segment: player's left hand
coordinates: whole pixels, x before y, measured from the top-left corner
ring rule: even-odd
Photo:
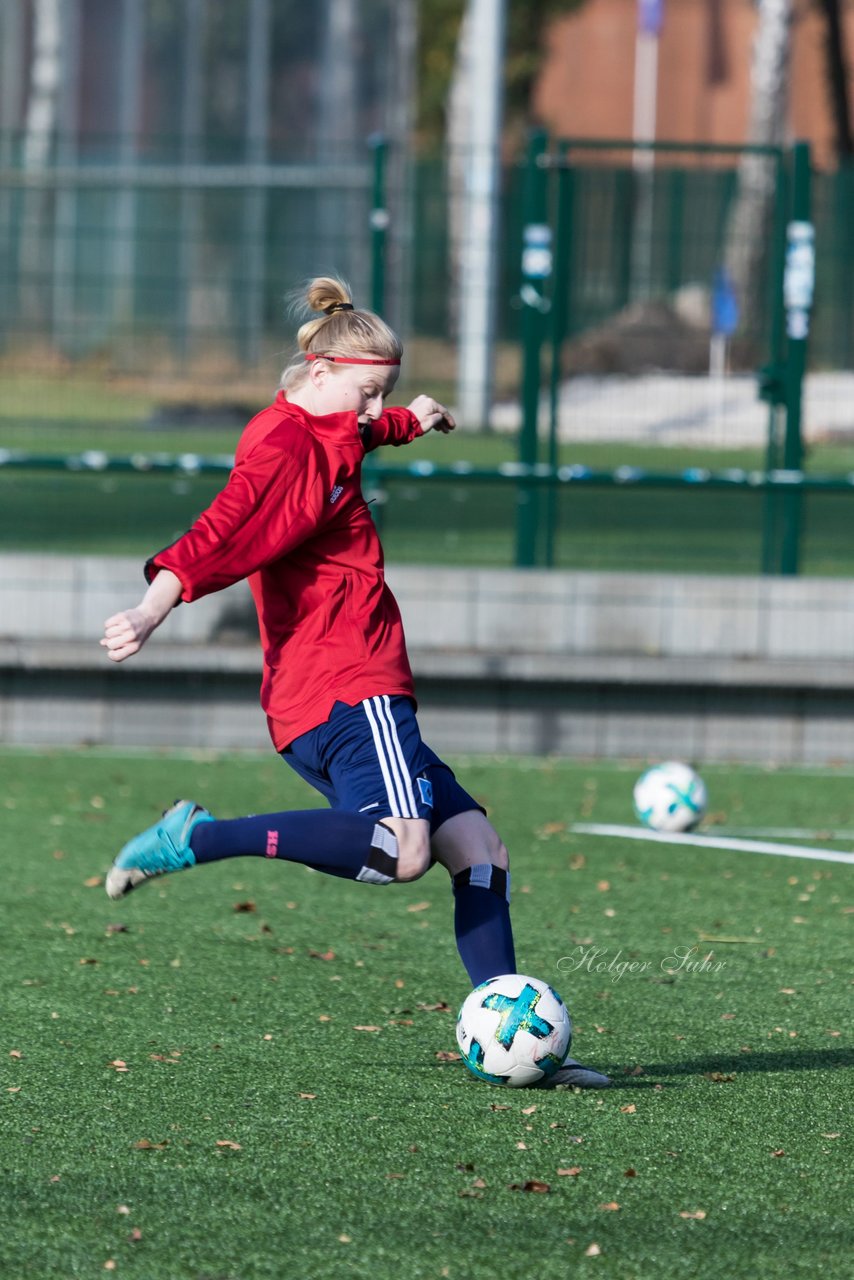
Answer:
[[[442,433],[447,433],[455,429],[456,423],[449,410],[443,405],[431,397],[424,395],[419,395],[409,406],[410,411],[417,417],[422,430],[425,434],[431,430],[436,430]]]

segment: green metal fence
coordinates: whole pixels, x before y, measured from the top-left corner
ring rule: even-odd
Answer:
[[[371,458],[365,470],[390,557],[474,563],[755,572],[850,573],[847,516],[854,462],[854,430],[818,433],[810,380],[802,403],[801,378],[852,377],[854,182],[853,172],[813,175],[811,207],[806,150],[765,150],[777,182],[766,231],[760,304],[731,343],[731,365],[718,403],[710,396],[709,335],[701,322],[658,332],[643,307],[663,307],[670,317],[693,295],[709,296],[736,194],[739,148],[658,147],[653,169],[637,168],[629,144],[536,140],[525,163],[508,166],[504,178],[499,329],[503,342],[522,344],[523,375],[509,393],[522,405],[522,426],[500,459],[481,437],[443,441],[443,463],[402,467]],[[105,370],[124,341],[140,371],[183,362],[191,347],[228,352],[230,371],[253,359],[259,341],[277,353],[283,328],[281,282],[300,274],[316,249],[320,206],[338,208],[345,188],[356,212],[346,225],[363,272],[362,291],[382,311],[396,285],[390,268],[393,165],[380,138],[348,169],[338,167],[309,189],[319,174],[266,167],[256,183],[230,189],[224,173],[199,172],[184,188],[179,172],[76,172],[72,206],[61,170],[33,184],[4,170],[0,196],[0,225],[19,234],[0,239],[7,344],[49,344],[56,323],[65,357],[98,354]],[[137,469],[111,444],[103,465],[22,457],[14,448],[38,443],[42,406],[34,399],[29,422],[0,417],[0,546],[101,546],[104,532],[86,530],[95,498],[113,514],[116,549],[146,549],[186,526],[221,479],[224,460],[187,468],[174,459]],[[431,337],[453,354],[448,183],[442,165],[426,160],[414,168],[410,338]],[[786,332],[784,281],[790,223],[815,225],[816,303],[809,343]],[[122,260],[113,222],[125,179],[137,182],[130,293],[123,294],[113,270]],[[38,224],[41,250],[23,276],[20,237],[29,198],[38,188],[46,214]],[[263,193],[264,252],[254,265],[239,246],[258,193]],[[651,189],[643,282],[638,285],[638,209],[645,186]],[[68,441],[69,456],[99,458],[96,435],[80,423]],[[27,288],[48,319],[47,328],[28,328],[18,304]],[[189,198],[202,240],[181,237]],[[126,448],[146,455],[146,423],[139,423]],[[615,333],[623,346],[618,360],[608,354]],[[233,449],[234,432],[223,436],[222,454]],[[229,385],[215,361],[214,376]]]
[[[681,413],[699,418],[710,409],[709,391],[723,398],[728,392],[727,347],[731,346],[742,366],[751,360],[757,368],[756,396],[768,402],[764,452],[765,472],[774,478],[756,489],[763,494],[761,568],[766,572],[798,572],[802,509],[802,391],[813,289],[814,231],[811,221],[811,170],[808,144],[798,143],[792,148],[746,148],[567,140],[551,143],[542,132],[531,139],[527,164],[522,262],[523,341],[522,420],[518,455],[525,468],[556,467],[561,426],[560,391],[563,379],[599,369],[609,376],[595,386],[600,402],[608,406],[616,376],[634,376],[634,396],[655,395],[645,363],[682,377],[681,394],[698,402]],[[768,193],[760,205],[761,221],[754,228],[765,251],[752,254],[749,297],[741,296],[741,324],[736,290],[725,282],[727,216],[737,197],[731,164],[734,157],[763,167]],[[559,506],[551,489],[544,495],[528,480],[521,489],[517,525],[517,564],[554,564]],[[700,289],[709,317],[691,325],[680,321],[677,294],[693,281],[711,283],[717,273],[729,291],[730,321],[716,317],[713,288]],[[602,298],[605,315],[620,314],[593,350],[571,340],[589,326],[589,298]],[[651,356],[643,351],[657,322],[666,328]],[[611,156],[628,152],[634,168],[614,167]],[[703,341],[709,346],[704,380],[697,364]],[[542,432],[542,395],[548,386],[547,430]],[[577,428],[580,440],[591,432],[584,421]],[[667,418],[667,405],[658,405],[658,423]],[[716,348],[725,356],[714,370]]]

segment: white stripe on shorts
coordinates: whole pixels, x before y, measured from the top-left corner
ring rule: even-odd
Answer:
[[[418,816],[416,803],[402,748],[397,733],[397,727],[392,716],[388,694],[363,700],[362,704],[369,722],[392,816],[409,818]]]

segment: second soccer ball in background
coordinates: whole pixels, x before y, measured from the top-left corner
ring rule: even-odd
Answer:
[[[636,781],[633,794],[635,813],[640,821],[654,830],[665,832],[681,832],[693,829],[704,815],[707,805],[707,792],[703,780],[693,768],[685,763],[670,761],[651,767]]]

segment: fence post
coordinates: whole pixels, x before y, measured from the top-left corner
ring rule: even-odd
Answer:
[[[568,331],[572,283],[572,267],[574,175],[569,158],[569,145],[565,142],[560,142],[557,153],[557,191],[554,221],[555,229],[554,264],[551,322],[551,359],[549,409],[548,464],[555,472],[559,463],[559,418],[563,344]],[[545,534],[544,562],[548,568],[554,566],[559,504],[559,495],[556,485],[552,483],[546,491]]]
[[[775,155],[775,187],[772,241],[767,303],[771,317],[769,335],[770,342],[769,363],[760,372],[760,395],[768,404],[768,430],[764,469],[771,471],[782,466],[780,426],[786,401],[785,364],[785,314],[783,288],[786,254],[787,218],[789,207],[788,177],[784,153],[781,148]],[[781,495],[778,491],[768,489],[763,496],[762,549],[761,569],[763,574],[773,574],[779,571],[779,527]]]
[[[801,426],[802,393],[815,273],[815,236],[811,216],[811,168],[809,143],[801,140],[793,146],[793,177],[792,218],[787,227],[786,265],[784,275],[784,298],[788,344],[786,376],[786,430],[784,448],[784,467],[790,471],[801,471],[803,457]],[[803,496],[799,489],[784,495],[783,530],[781,554],[781,574],[792,575],[798,573],[801,533]]]
[[[367,141],[373,152],[373,174],[372,205],[369,217],[371,236],[371,310],[382,317],[385,309],[385,278],[387,235],[390,220],[386,205],[385,174],[387,143],[383,135],[375,134]]]
[[[522,422],[519,440],[519,462],[532,468],[538,461],[538,425],[541,384],[541,353],[550,303],[540,290],[552,271],[551,230],[547,220],[547,195],[548,175],[544,162],[548,138],[544,131],[536,131],[530,138],[527,160],[524,211],[521,300],[523,306],[521,326],[523,351],[522,390]],[[537,488],[521,478],[517,491],[517,535],[516,566],[529,567],[536,564],[539,517]]]

